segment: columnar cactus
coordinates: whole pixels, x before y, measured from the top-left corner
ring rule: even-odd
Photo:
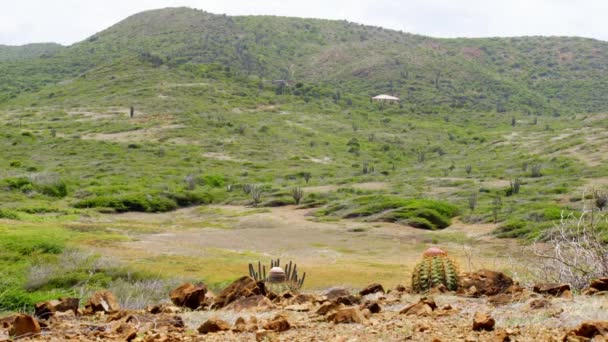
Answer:
[[[458,269],[456,262],[448,257],[446,252],[436,247],[432,247],[423,252],[423,260],[415,266],[412,277],[412,287],[415,292],[427,292],[432,288],[441,284],[451,291],[457,291],[459,282]]]

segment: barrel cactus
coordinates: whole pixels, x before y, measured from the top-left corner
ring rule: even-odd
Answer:
[[[435,247],[431,247],[423,253],[423,260],[415,266],[412,277],[412,288],[416,293],[427,292],[432,288],[443,284],[449,291],[457,291],[459,280],[458,271],[458,267],[455,261],[448,257],[447,252]]]

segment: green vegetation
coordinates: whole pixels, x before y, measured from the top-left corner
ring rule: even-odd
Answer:
[[[229,17],[181,8],[139,13],[71,47],[52,46],[0,47],[0,146],[0,194],[1,262],[8,272],[0,289],[0,309],[29,307],[38,299],[73,293],[85,280],[93,287],[126,280],[121,267],[103,269],[89,280],[89,270],[99,257],[87,256],[77,268],[56,279],[49,277],[29,288],[27,275],[33,265],[46,265],[51,273],[88,232],[71,232],[63,225],[105,213],[161,212],[210,203],[265,207],[291,205],[314,209],[314,219],[327,222],[343,219],[392,222],[429,230],[446,229],[457,215],[464,224],[497,223],[496,236],[534,239],[561,218],[562,213],[578,212],[593,195],[598,210],[605,210],[608,145],[606,134],[608,105],[607,42],[576,38],[437,39],[338,21],[269,17]],[[370,96],[388,92],[403,99],[399,104],[370,102]],[[352,231],[361,233],[366,234],[366,228],[355,227]],[[117,238],[105,230],[102,239]],[[214,225],[229,229],[223,221]],[[467,238],[456,234],[452,240]]]

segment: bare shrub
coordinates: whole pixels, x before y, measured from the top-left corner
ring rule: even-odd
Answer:
[[[130,281],[123,279],[118,279],[113,281],[109,284],[107,289],[114,294],[117,298],[121,307],[125,309],[130,309],[137,310],[142,309],[151,304],[156,304],[167,300],[167,295],[171,289],[176,287],[181,283],[175,279],[168,280],[164,279],[148,279],[144,280]]]
[[[263,187],[258,185],[254,185],[251,187],[250,194],[250,195],[254,204],[256,205],[260,203],[262,199],[263,191]]]
[[[468,204],[471,211],[472,212],[474,211],[477,205],[477,192],[470,194],[468,198]]]
[[[594,194],[594,203],[597,208],[601,211],[608,205],[608,192],[602,191],[595,191]]]
[[[537,164],[539,163],[531,165],[530,170],[530,176],[534,178],[542,177],[542,164]]]
[[[608,250],[601,232],[607,226],[607,216],[594,214],[593,210],[583,210],[580,216],[570,214],[562,217],[559,223],[555,227],[544,232],[533,245],[534,255],[539,258],[538,269],[544,280],[553,282],[566,283],[577,289],[581,289],[587,286],[592,279],[608,276]]]
[[[465,166],[465,172],[468,174],[466,175],[470,175],[472,171],[472,165],[469,164]]]
[[[302,189],[299,187],[295,187],[291,189],[291,193],[292,197],[293,198],[296,205],[299,205],[304,193]]]

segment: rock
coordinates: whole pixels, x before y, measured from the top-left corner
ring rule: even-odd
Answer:
[[[247,329],[246,320],[242,317],[238,317],[235,322],[234,326],[232,330],[235,332],[243,332],[247,331]]]
[[[343,304],[347,306],[350,306],[355,305],[360,303],[360,299],[356,297],[353,295],[350,295],[346,296],[340,297],[335,300],[336,303]]]
[[[41,333],[41,328],[37,320],[31,316],[23,314],[19,314],[15,316],[9,331],[9,335],[16,337],[22,337],[34,335]]]
[[[325,292],[324,295],[329,301],[336,301],[338,298],[343,297],[347,297],[352,295],[349,291],[343,288],[332,288]]]
[[[290,324],[284,316],[278,315],[277,315],[270,321],[266,323],[263,327],[264,329],[279,332],[285,331],[290,329],[291,325]]]
[[[123,323],[116,327],[113,332],[121,336],[121,340],[128,341],[130,341],[136,338],[138,330],[136,328],[129,324]]]
[[[537,299],[533,299],[528,303],[528,307],[533,310],[541,309],[544,308],[548,308],[551,304],[549,300],[543,298],[539,298]]]
[[[200,307],[204,306],[207,290],[207,286],[203,284],[199,284],[195,285],[191,283],[186,283],[174,289],[170,293],[170,298],[173,304],[179,307],[186,307],[194,310]]]
[[[380,284],[376,283],[368,285],[365,289],[364,289],[359,292],[359,295],[362,296],[379,292],[385,293],[383,286]]]
[[[316,300],[316,299],[313,295],[305,294],[298,294],[294,296],[295,297],[289,299],[287,303],[290,305],[297,304],[302,304],[312,302]]]
[[[197,329],[199,333],[203,334],[214,333],[220,331],[226,331],[230,329],[230,324],[225,321],[219,319],[211,318],[205,322]]]
[[[256,341],[263,342],[261,341],[267,342],[274,341],[278,340],[278,336],[276,332],[269,330],[261,329],[263,330],[260,330],[256,331],[255,335],[256,337]]]
[[[416,303],[411,304],[407,306],[398,313],[402,314],[411,315],[423,316],[427,316],[431,315],[433,311],[438,307],[432,298],[423,297]]]
[[[402,285],[398,285],[395,287],[395,291],[399,292],[401,293],[406,291],[406,288]]]
[[[221,292],[215,299],[213,304],[213,308],[222,308],[234,301],[240,298],[244,298],[259,295],[266,295],[265,287],[263,282],[257,282],[252,278],[248,276],[245,276],[238,279]]]
[[[491,331],[494,329],[495,321],[492,317],[488,314],[477,312],[476,312],[474,316],[473,329],[475,331],[480,331],[484,330],[487,331]]]
[[[330,312],[339,309],[342,305],[338,303],[334,302],[327,302],[323,304],[322,304],[316,312],[317,314],[321,315],[325,315]]]
[[[449,290],[444,284],[440,284],[438,285],[433,287],[429,290],[428,294],[431,295],[436,295],[443,294],[449,292]]]
[[[601,292],[604,291],[608,291],[608,277],[604,277],[602,278],[596,279],[591,282],[589,287],[592,288],[596,289],[596,290]]]
[[[462,289],[463,293],[469,296],[479,297],[480,296],[490,296],[505,292],[514,284],[512,279],[503,273],[487,270],[481,270],[476,272],[466,273],[461,276],[460,288]]]
[[[256,295],[248,297],[244,297],[237,299],[224,308],[228,310],[233,310],[238,312],[246,310],[267,310],[274,309],[275,305],[266,297],[262,295]]]
[[[365,309],[369,310],[370,313],[375,314],[380,312],[381,310],[381,309],[380,305],[376,302],[369,302],[362,305],[361,309]]]
[[[534,285],[533,290],[536,294],[537,293],[545,295],[549,295],[559,297],[571,297],[570,285],[566,284],[543,283]]]
[[[79,302],[79,298],[59,298],[58,300],[54,300],[38,303],[35,306],[35,316],[42,319],[47,319],[54,315],[57,312],[61,312],[72,311],[76,315],[78,314]]]
[[[308,304],[296,304],[292,305],[289,305],[284,308],[286,310],[291,311],[302,312],[306,312],[310,311],[310,305]]]
[[[592,339],[596,341],[596,337],[600,336],[608,339],[608,321],[587,321],[589,322],[584,322],[576,328],[566,333],[562,341],[582,341],[584,340],[579,338],[586,338],[584,341],[589,341],[586,339]],[[602,340],[597,339],[598,341]]]
[[[327,317],[327,320],[336,324],[345,323],[354,323],[363,324],[367,322],[367,321],[363,314],[359,309],[354,307],[346,308],[337,310],[339,311],[334,312]]]
[[[501,329],[497,331],[496,332],[491,341],[494,342],[509,342],[512,340],[511,339],[508,332],[506,330],[502,329]]]
[[[114,295],[110,291],[104,290],[95,293],[91,296],[85,305],[85,312],[91,314],[96,312],[113,313],[120,310],[120,306],[117,301]]]
[[[520,293],[503,293],[488,297],[487,300],[490,303],[494,305],[502,305],[509,304],[516,301],[520,301],[522,298],[522,294]]]

